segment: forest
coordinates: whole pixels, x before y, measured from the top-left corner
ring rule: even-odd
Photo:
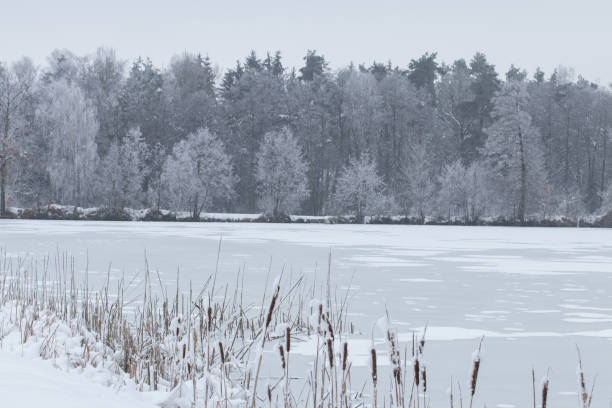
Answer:
[[[102,207],[119,213],[126,208],[184,211],[196,220],[204,212],[264,213],[276,217],[291,214],[317,215],[390,216],[443,219],[471,223],[484,219],[499,219],[520,223],[557,217],[579,218],[612,211],[612,149],[608,147],[612,121],[612,94],[607,86],[593,83],[563,65],[548,74],[539,69],[530,74],[516,65],[502,73],[481,53],[446,64],[434,53],[426,53],[402,67],[386,62],[354,64],[333,71],[325,57],[313,50],[307,51],[301,67],[285,67],[280,52],[257,55],[254,51],[230,69],[222,70],[206,55],[185,53],[174,56],[165,69],[155,66],[148,57],[124,62],[112,49],[101,48],[90,55],[80,57],[67,50],[54,50],[43,67],[26,58],[0,64],[0,212],[6,216],[14,207],[43,209],[51,204],[84,207]]]

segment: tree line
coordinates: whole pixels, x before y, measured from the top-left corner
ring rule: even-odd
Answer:
[[[547,75],[539,69],[533,74],[514,66],[501,75],[483,53],[448,64],[439,61],[436,53],[427,53],[402,68],[391,63],[353,64],[333,72],[324,56],[308,50],[302,68],[285,68],[280,52],[258,56],[253,52],[222,73],[207,56],[186,53],[174,57],[166,69],[157,68],[148,58],[138,58],[130,64],[116,57],[114,50],[101,48],[91,55],[79,57],[67,50],[54,50],[44,67],[36,67],[29,58],[0,65],[0,210],[4,216],[10,206],[42,208],[51,203],[79,206],[102,206],[119,211],[127,207],[187,211],[196,219],[202,211],[249,212],[261,211],[276,216],[295,214],[397,215],[417,218],[436,217],[475,222],[486,216],[514,221],[559,216],[575,217],[612,210],[612,199],[609,136],[612,126],[612,95],[608,88],[591,82],[562,66]]]

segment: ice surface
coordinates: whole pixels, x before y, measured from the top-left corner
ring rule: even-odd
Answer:
[[[183,284],[191,280],[196,289],[215,269],[219,241],[222,236],[218,279],[234,282],[239,270],[245,269],[245,294],[258,307],[267,280],[268,293],[273,279],[285,268],[283,279],[300,275],[326,282],[328,257],[332,253],[332,279],[341,296],[351,287],[350,316],[359,331],[350,342],[350,352],[358,374],[360,364],[366,375],[372,324],[389,309],[392,327],[397,328],[402,347],[428,323],[426,354],[432,394],[432,406],[444,405],[449,376],[462,379],[470,367],[470,357],[481,335],[485,335],[479,390],[488,406],[525,406],[530,403],[530,370],[533,365],[540,376],[551,366],[551,407],[575,407],[575,344],[580,344],[587,375],[599,374],[598,384],[604,384],[595,392],[593,406],[605,406],[612,397],[612,273],[612,230],[605,229],[370,225],[100,222],[0,220],[0,245],[12,256],[53,256],[64,251],[74,255],[78,268],[83,271],[88,257],[90,282],[94,285],[102,283],[110,266],[112,282],[123,276],[135,276],[134,292],[143,276],[145,253],[152,271],[159,271],[161,282],[173,291],[178,267]],[[301,358],[306,365],[310,342],[295,343],[296,363]],[[384,365],[386,346],[378,334],[375,343]],[[325,293],[316,293],[316,297],[325,299]]]

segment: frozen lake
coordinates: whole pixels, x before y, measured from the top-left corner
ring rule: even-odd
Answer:
[[[368,339],[372,324],[388,310],[402,340],[410,340],[412,330],[428,325],[426,357],[433,406],[447,405],[445,393],[452,375],[466,391],[472,352],[482,334],[486,335],[479,388],[478,406],[505,408],[531,406],[531,367],[535,367],[538,381],[550,366],[550,407],[574,407],[578,405],[575,344],[580,345],[588,381],[598,374],[592,406],[609,406],[612,399],[612,231],[601,229],[372,225],[260,224],[97,222],[0,220],[0,245],[10,256],[29,255],[35,258],[65,252],[74,256],[80,270],[89,261],[90,280],[104,279],[109,268],[114,277],[135,275],[143,271],[145,252],[151,269],[159,271],[162,281],[173,287],[178,267],[182,281],[191,280],[196,289],[214,269],[219,242],[222,236],[219,272],[228,281],[235,280],[238,270],[245,269],[245,284],[254,300],[260,299],[269,266],[273,277],[285,267],[285,273],[315,275],[323,280],[327,272],[328,254],[332,252],[332,280],[340,290],[352,285],[351,318],[364,334],[362,344]]]

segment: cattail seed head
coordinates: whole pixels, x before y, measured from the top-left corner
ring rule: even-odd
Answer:
[[[329,319],[326,318],[327,323],[328,325],[328,329],[331,339],[334,339],[334,331],[331,323]]]
[[[332,341],[333,340],[329,339],[327,341],[327,347],[328,351],[330,368],[333,368],[334,366],[334,361],[333,346]]]
[[[280,345],[279,346],[279,351],[281,362],[281,366],[283,370],[284,370],[286,366],[285,353],[284,349],[282,344]]]
[[[546,408],[547,404],[548,391],[549,385],[549,380],[547,379],[543,382],[542,387],[542,408]]]
[[[418,358],[415,358],[414,363],[414,367],[413,365],[414,371],[414,380],[417,388],[419,387],[420,381],[420,364]]]
[[[401,371],[399,367],[394,367],[393,372],[393,378],[395,381],[397,385],[401,385]]]
[[[280,284],[278,284],[272,297],[268,313],[266,320],[265,328],[268,329],[270,325],[275,305],[279,295],[280,288]]]
[[[344,342],[343,347],[343,353],[342,366],[342,370],[345,371],[346,371],[347,360],[348,356],[348,343],[346,342]]]
[[[209,306],[207,310],[208,326],[208,331],[211,331],[212,329],[212,307]]]
[[[286,349],[288,353],[290,352],[291,348],[291,328],[288,326],[286,329]]]
[[[471,396],[474,396],[476,389],[478,373],[480,364],[480,360],[478,359],[473,362],[473,367],[471,377],[470,388],[471,392]]]
[[[221,341],[220,340],[218,344],[219,346],[219,352],[220,354],[221,364],[225,364],[225,355],[223,345]]]
[[[377,360],[376,351],[373,347],[371,350],[371,362],[372,368],[371,366],[372,372],[371,371],[372,379],[372,380],[375,385],[377,384]]]

